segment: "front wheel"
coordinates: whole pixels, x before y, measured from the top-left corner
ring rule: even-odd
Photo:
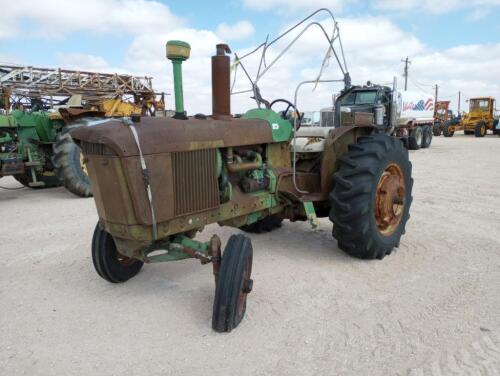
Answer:
[[[330,218],[334,225],[333,230],[333,236],[337,239],[339,248],[356,257],[364,259],[381,259],[392,252],[393,248],[399,246],[400,238],[404,234],[412,199],[411,195],[413,180],[411,176],[412,168],[407,151],[400,140],[386,135],[373,135],[359,138],[356,144],[349,145],[348,151],[340,160],[339,170],[334,174],[334,188],[330,194],[331,206]]]
[[[116,247],[113,237],[101,227],[99,223],[97,223],[92,240],[92,256],[93,264],[99,276],[111,283],[117,283],[124,282],[138,274],[143,265],[142,261],[132,258],[127,257],[119,253]]]
[[[253,282],[251,278],[253,254],[253,251],[250,239],[244,235],[238,234],[230,237],[223,253],[221,267],[218,275],[213,308],[212,326],[215,331],[220,332],[229,332],[237,326],[242,320],[246,312],[247,296],[252,290]]]
[[[436,136],[440,136],[442,132],[442,126],[440,122],[438,122],[434,124],[433,129],[433,135]]]
[[[448,124],[450,123],[445,123],[443,127],[443,136],[446,137],[453,137],[454,133],[454,129],[455,129],[454,125]]]
[[[484,137],[486,134],[486,124],[483,122],[479,122],[481,123],[476,124],[474,132],[475,137]]]

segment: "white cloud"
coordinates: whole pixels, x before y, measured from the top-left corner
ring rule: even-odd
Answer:
[[[62,38],[66,33],[83,31],[89,33],[116,36],[124,33],[135,34],[149,32],[164,32],[183,25],[183,20],[173,15],[167,6],[157,1],[137,0],[74,0],[70,2],[62,0],[44,0],[43,4],[36,0],[16,0],[9,3],[0,14],[0,38],[11,38],[19,34],[21,21],[34,26],[31,37]]]
[[[483,19],[489,15],[490,14],[490,10],[488,8],[482,7],[483,8],[478,8],[474,10],[468,15],[468,19],[471,21],[479,21]]]
[[[183,74],[184,100],[187,111],[191,114],[198,112],[211,113],[211,56],[215,54],[215,45],[222,42],[218,36],[212,31],[181,28],[168,33],[145,34],[136,36],[128,49],[124,66],[130,74],[153,76],[153,84],[156,90],[173,93],[172,64],[165,56],[165,43],[172,39],[178,39],[188,42],[191,46],[191,57],[182,64]],[[167,97],[167,108],[173,108],[173,97]]]
[[[253,26],[250,22],[246,21],[240,21],[231,25],[226,23],[222,23],[217,26],[216,33],[221,39],[226,40],[235,40],[244,39],[252,35],[255,30]]]
[[[290,11],[307,10],[315,10],[319,8],[326,8],[330,9],[334,12],[337,12],[343,9],[345,4],[350,2],[354,2],[357,0],[263,0],[244,0],[244,5],[251,9],[262,11],[270,10],[275,8],[284,12]]]
[[[372,0],[375,7],[383,10],[404,11],[416,11],[423,13],[443,14],[452,11],[471,7],[492,6],[496,6],[500,5],[500,0],[471,0],[467,1],[459,0],[443,0],[439,1],[431,0]]]
[[[109,66],[105,59],[99,56],[89,54],[75,53],[57,53],[57,57],[59,64],[65,68],[70,69],[74,69],[94,71],[102,71],[109,70]]]

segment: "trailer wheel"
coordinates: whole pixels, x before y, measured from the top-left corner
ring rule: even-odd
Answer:
[[[67,132],[58,134],[53,149],[54,154],[53,158],[53,162],[57,175],[67,189],[76,195],[82,197],[88,197],[92,196],[90,181],[86,169],[80,147],[76,144],[74,142],[70,134]]]
[[[240,324],[245,314],[248,293],[252,290],[253,282],[251,278],[253,254],[253,251],[250,239],[244,235],[238,234],[230,237],[223,253],[221,267],[218,276],[213,307],[212,326],[215,331],[220,332],[229,332]]]
[[[487,131],[486,128],[486,123],[485,123],[481,121],[477,124],[476,124],[474,132],[475,137],[483,137],[485,136]]]
[[[410,131],[410,134],[408,138],[409,149],[412,150],[419,150],[422,144],[423,135],[423,131],[421,126],[417,126],[416,128]]]
[[[450,124],[448,122],[444,124],[443,129],[443,136],[446,137],[453,137],[454,133],[454,126]]]
[[[102,229],[99,223],[97,223],[92,240],[92,259],[94,267],[98,274],[104,279],[112,283],[119,283],[124,282],[138,274],[143,265],[142,261],[124,256],[118,253],[113,237],[109,233]]]
[[[240,227],[240,229],[246,232],[251,233],[259,233],[270,232],[276,229],[281,227],[283,219],[275,215],[271,215],[255,222],[251,224]]]
[[[357,143],[349,145],[348,151],[340,160],[339,170],[334,174],[334,187],[330,195],[331,206],[330,219],[333,223],[333,237],[337,239],[339,248],[353,256],[363,259],[381,259],[392,252],[393,248],[399,246],[400,238],[404,234],[412,199],[411,193],[413,182],[411,175],[412,167],[408,157],[408,152],[403,146],[400,140],[384,135],[373,135],[359,138]]]
[[[440,136],[442,133],[442,124],[439,122],[438,122],[433,125],[433,135],[436,136]]]
[[[423,134],[421,147],[424,148],[429,148],[431,144],[433,135],[431,126],[425,126],[423,129]]]

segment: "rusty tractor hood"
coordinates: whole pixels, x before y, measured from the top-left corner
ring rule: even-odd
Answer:
[[[216,120],[212,118],[201,119],[191,118],[184,120],[169,118],[142,117],[139,122],[133,123],[128,119],[104,119],[86,122],[79,127],[72,130],[71,135],[74,139],[88,143],[102,144],[113,150],[119,157],[137,156],[139,152],[129,125],[133,124],[137,132],[143,155],[162,153],[236,146],[253,145],[273,142],[272,129],[267,121],[258,119],[249,119],[233,118],[225,120]]]

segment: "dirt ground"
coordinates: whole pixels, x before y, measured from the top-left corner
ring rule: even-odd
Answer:
[[[450,139],[435,137],[431,149],[411,152],[415,182],[411,218],[399,249],[382,261],[362,261],[349,257],[336,247],[328,219],[322,219],[319,232],[312,232],[307,224],[285,222],[282,228],[270,234],[251,236],[254,249],[254,290],[249,297],[247,314],[241,325],[229,334],[217,334],[211,330],[211,316],[214,287],[210,266],[202,266],[194,260],[146,266],[138,276],[124,284],[116,285],[105,282],[94,271],[90,255],[90,243],[97,216],[92,199],[77,198],[63,189],[0,191],[0,266],[0,375],[431,375],[465,374],[476,375],[499,375],[500,365],[500,138],[491,135],[481,139],[459,134]],[[213,225],[200,234],[205,239],[217,231],[225,241],[236,230]],[[2,178],[0,185],[10,187],[19,186],[12,178]]]

